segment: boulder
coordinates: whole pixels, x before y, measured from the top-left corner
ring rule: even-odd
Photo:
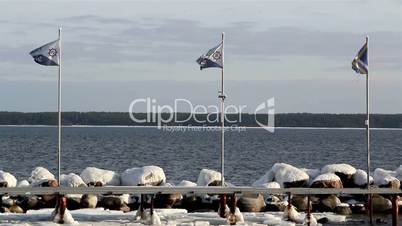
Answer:
[[[0,169],[0,183],[3,183],[3,187],[16,187],[17,183],[17,179],[11,174],[7,172],[1,171]],[[4,183],[5,181],[6,183],[6,184]]]
[[[197,185],[200,186],[217,186],[221,184],[221,173],[213,170],[207,169],[202,169],[199,174],[197,181]]]
[[[81,172],[80,176],[85,183],[85,184],[89,184],[91,183],[95,184],[99,182],[103,185],[119,186],[120,184],[120,176],[116,173],[113,171],[106,170],[93,167],[87,167]]]
[[[97,206],[99,207],[103,207],[104,209],[113,210],[117,210],[121,211],[128,212],[129,210],[128,206],[124,203],[120,197],[114,196],[103,196],[105,197],[101,197],[100,201],[99,201]]]
[[[260,194],[248,193],[244,193],[239,199],[237,202],[237,204],[241,212],[260,212],[264,210],[266,205],[265,204],[264,197]]]
[[[29,210],[36,210],[40,208],[39,203],[39,197],[37,196],[20,196],[17,200],[17,205],[21,207],[24,211],[25,212]]]
[[[52,204],[56,202],[56,199],[57,195],[56,195],[50,194],[52,195],[42,195],[42,200],[43,200],[46,207],[50,205],[54,205]],[[53,179],[45,181],[40,184],[41,187],[58,187],[59,185],[57,181],[58,180]]]
[[[392,209],[392,203],[390,200],[383,197],[379,195],[373,195],[372,199],[373,211],[376,213],[382,213],[388,211]]]
[[[79,175],[74,174],[74,173],[67,174],[69,175],[62,174],[60,178],[60,185],[63,187],[81,187],[86,186],[86,184]]]
[[[306,211],[308,208],[308,197],[303,195],[296,195],[292,196],[292,203],[298,211]],[[312,208],[311,201],[310,203],[310,208]]]
[[[400,182],[396,177],[395,178],[396,174],[394,171],[390,171],[379,168],[377,168],[374,172],[374,184],[379,186],[380,187],[391,188],[395,189],[399,189],[400,187]]]
[[[172,208],[176,203],[182,199],[182,195],[179,193],[174,193],[170,194],[157,194],[155,195],[154,204],[155,208]]]
[[[283,163],[276,163],[271,169],[275,176],[274,175],[274,180],[280,184],[282,188],[301,187],[302,187],[308,184],[309,178],[308,174],[301,170],[291,165]]]
[[[352,213],[352,211],[349,205],[350,204],[344,203],[339,204],[341,205],[336,206],[335,211],[336,214],[345,215],[351,215]]]
[[[332,164],[324,166],[321,170],[321,174],[333,173],[337,175],[341,180],[344,187],[348,188],[349,187],[353,187],[354,183],[353,182],[353,176],[356,172],[356,169],[352,166],[348,164],[342,164]]]
[[[343,184],[340,178],[341,177],[339,177],[333,173],[327,173],[318,176],[312,181],[311,188],[343,188]]]
[[[275,175],[273,171],[272,170],[272,169],[268,171],[256,181],[251,185],[254,187],[264,187],[264,183],[265,184],[269,183],[273,181]],[[275,183],[277,183],[276,181]],[[280,188],[280,185],[279,186]]]
[[[122,174],[121,177],[121,181],[123,186],[158,186],[164,184],[166,181],[165,173],[164,173],[163,169],[157,166],[145,166],[143,167],[137,168],[137,167],[125,170]]]
[[[19,181],[17,185],[17,187],[29,187],[30,185],[30,183],[26,180],[21,180],[23,181]]]
[[[80,203],[82,208],[95,208],[97,207],[98,197],[96,195],[90,194],[84,194],[81,198]]]
[[[15,204],[13,205],[12,206],[8,208],[11,213],[24,213],[24,210],[19,206]]]
[[[336,207],[340,205],[341,203],[341,202],[338,197],[334,195],[331,195],[327,197],[320,200],[320,208],[319,212],[323,212],[334,211]]]
[[[355,173],[352,177],[353,179],[354,187],[362,188],[366,188],[367,186],[367,175],[366,171],[359,169],[357,169]],[[369,181],[371,185],[373,182],[373,178],[371,175]]]
[[[31,173],[31,175],[28,180],[31,183],[40,183],[44,181],[54,180],[55,178],[56,177],[45,168],[43,167],[36,167]]]
[[[0,206],[0,213],[10,213],[10,210],[6,207]]]

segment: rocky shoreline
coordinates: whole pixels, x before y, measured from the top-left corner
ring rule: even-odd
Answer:
[[[367,186],[367,172],[347,164],[333,164],[324,166],[320,169],[308,169],[298,168],[285,163],[276,163],[268,171],[252,184],[252,186],[262,188],[290,188],[299,187],[322,188],[363,188]],[[166,177],[162,168],[155,166],[146,166],[127,169],[120,174],[112,171],[87,166],[79,175],[73,173],[61,175],[60,186],[71,187],[102,186],[176,186],[165,181]],[[140,196],[133,194],[111,195],[97,195],[85,194],[83,195],[67,195],[67,209],[72,210],[84,208],[101,208],[126,212],[137,210],[140,204]],[[311,204],[310,209],[314,212],[332,212],[342,215],[362,214],[366,213],[367,196],[361,195],[330,195],[319,195],[311,196]],[[155,208],[181,208],[191,212],[217,211],[219,207],[219,199],[217,195],[199,194],[156,194],[154,201]],[[241,194],[236,198],[238,209],[243,212],[289,211],[288,196],[255,194]],[[23,196],[1,196],[0,213],[25,213],[29,210],[35,210],[45,208],[54,208],[56,201],[56,195],[27,195]],[[32,171],[31,176],[25,180],[18,181],[11,173],[0,171],[0,187],[55,187],[59,185],[53,174],[43,167],[37,167]],[[376,168],[370,178],[370,186],[397,189],[401,189],[402,165],[393,171]],[[220,173],[213,170],[205,169],[201,170],[196,182],[183,180],[177,186],[217,186],[221,184]],[[390,213],[392,208],[391,197],[386,195],[374,195],[372,201],[375,213]],[[291,197],[292,211],[306,211],[308,207],[307,195],[295,195]],[[297,216],[293,221],[298,222]],[[400,210],[402,204],[398,202]]]

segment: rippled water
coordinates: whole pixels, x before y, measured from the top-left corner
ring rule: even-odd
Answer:
[[[63,129],[62,173],[80,173],[85,167],[90,166],[114,170],[120,172],[128,168],[149,165],[157,165],[163,167],[169,181],[176,183],[182,180],[196,181],[199,171],[204,168],[220,169],[220,139],[218,131],[200,132],[171,132],[161,131],[156,128],[110,127],[68,127]],[[299,167],[319,168],[326,164],[345,162],[362,169],[366,167],[365,130],[329,129],[278,129],[272,134],[262,129],[248,129],[241,132],[227,131],[226,136],[226,177],[228,181],[237,185],[249,185],[263,174],[276,162],[286,162]],[[43,166],[56,172],[56,127],[0,127],[0,169],[11,172],[20,179],[28,177],[35,166]],[[373,130],[372,135],[372,167],[381,167],[392,170],[402,164],[402,130]]]

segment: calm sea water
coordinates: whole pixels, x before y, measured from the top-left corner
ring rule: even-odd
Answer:
[[[79,174],[85,167],[90,166],[113,170],[121,173],[128,168],[149,165],[157,165],[164,168],[168,181],[175,183],[185,180],[196,181],[199,171],[203,168],[220,169],[220,137],[218,131],[208,131],[166,132],[156,128],[110,127],[68,127],[63,129],[62,154],[62,173],[68,173],[73,172]],[[284,162],[292,164],[298,167],[313,168],[318,168],[331,163],[348,163],[358,168],[366,169],[365,130],[331,129],[277,129],[274,134],[259,128],[242,131],[226,131],[226,179],[236,185],[249,185],[267,171],[275,162]],[[56,127],[0,127],[0,170],[11,172],[20,179],[27,178],[34,167],[43,166],[56,173]],[[402,164],[402,130],[373,130],[372,135],[372,168],[380,167],[393,170]]]

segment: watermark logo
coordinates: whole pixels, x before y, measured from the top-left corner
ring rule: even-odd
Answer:
[[[275,98],[271,98],[257,106],[254,112],[255,121],[259,126],[272,133],[274,133],[275,129]],[[260,114],[263,116],[267,115],[266,116],[266,120],[262,120],[257,116]]]
[[[214,129],[220,130],[221,120],[221,109],[215,105],[195,105],[190,101],[186,99],[175,99],[173,105],[162,105],[158,103],[156,99],[148,97],[133,100],[129,107],[129,115],[132,121],[139,125],[152,125],[169,132],[178,131],[210,131]],[[275,123],[274,98],[270,98],[257,106],[254,111],[251,109],[247,109],[247,105],[225,105],[224,112],[225,130],[236,131],[245,131],[246,126],[252,126],[256,124],[270,132],[274,132],[274,127]],[[244,121],[243,114],[249,112],[254,112],[254,122],[251,115],[247,115],[248,119]],[[177,113],[179,112],[189,112],[187,113]]]

